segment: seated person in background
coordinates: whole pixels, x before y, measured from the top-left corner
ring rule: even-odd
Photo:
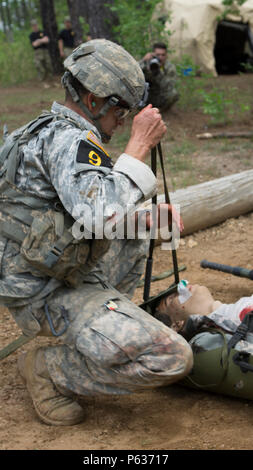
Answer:
[[[196,331],[203,326],[217,326],[226,332],[230,333],[234,333],[237,328],[243,320],[246,314],[253,311],[253,295],[249,297],[243,297],[233,304],[224,304],[219,301],[214,299],[207,287],[196,284],[192,285],[185,281],[181,281],[178,288],[178,292],[167,297],[162,300],[157,310],[156,317],[178,332],[187,335],[187,330]]]
[[[140,65],[144,73],[146,81],[150,84],[148,103],[149,101],[154,107],[158,107],[161,111],[169,109],[179,98],[178,92],[176,89],[176,79],[177,79],[175,66],[167,59],[167,46],[163,43],[155,43],[153,46],[153,51],[146,54],[140,62]]]
[[[64,22],[65,28],[60,31],[58,39],[58,44],[60,55],[61,58],[64,59],[70,55],[75,47],[75,34],[73,30],[72,29],[72,25],[70,17],[65,17]]]

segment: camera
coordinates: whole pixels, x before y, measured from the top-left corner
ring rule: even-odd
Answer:
[[[155,57],[152,58],[149,63],[149,67],[152,73],[153,72],[158,72],[160,68],[160,65],[161,63],[159,58],[155,56]]]

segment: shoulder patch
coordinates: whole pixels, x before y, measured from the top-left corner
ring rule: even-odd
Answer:
[[[107,153],[101,148],[96,149],[86,141],[81,140],[79,144],[77,154],[76,161],[79,163],[84,163],[90,165],[94,167],[103,167],[112,168],[113,164],[111,159]]]
[[[87,135],[87,140],[88,140],[98,147],[109,157],[109,155],[101,145],[100,141],[98,139],[92,131],[89,131]]]

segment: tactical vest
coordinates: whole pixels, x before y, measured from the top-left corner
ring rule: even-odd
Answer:
[[[71,124],[71,120],[52,113],[45,112],[34,120],[11,134],[6,140],[0,151],[0,234],[1,238],[14,241],[20,245],[20,254],[17,258],[16,262],[21,264],[28,263],[32,268],[36,275],[42,274],[60,280],[73,287],[77,286],[96,263],[99,257],[107,250],[109,242],[105,240],[77,240],[73,237],[71,229],[74,220],[64,209],[58,197],[50,201],[34,196],[28,195],[15,185],[15,177],[20,161],[19,146],[28,143],[30,139],[39,133],[41,129],[52,121],[65,119]]]

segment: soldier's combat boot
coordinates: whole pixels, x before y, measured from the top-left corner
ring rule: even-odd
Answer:
[[[49,375],[44,355],[44,348],[39,348],[22,355],[18,361],[18,366],[20,374],[25,382],[32,399],[36,411],[41,420],[47,424],[54,425],[72,425],[80,423],[84,418],[84,412],[80,405],[70,397],[63,394],[61,388],[56,388]]]

